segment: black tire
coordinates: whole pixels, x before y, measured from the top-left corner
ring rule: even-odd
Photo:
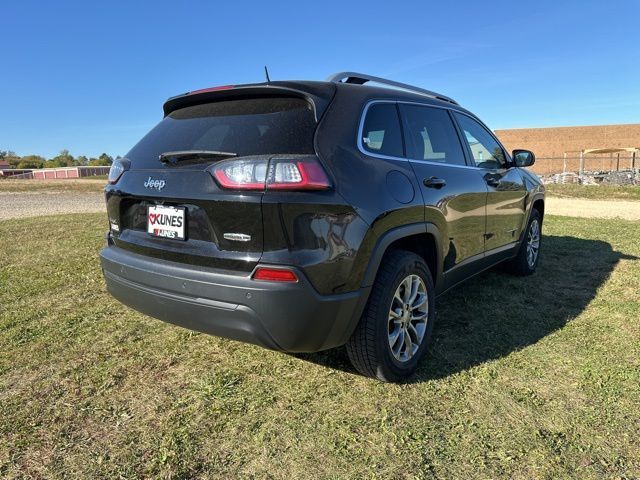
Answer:
[[[511,273],[518,276],[525,276],[533,274],[535,272],[539,262],[542,236],[542,223],[540,214],[537,209],[532,209],[529,221],[516,257],[507,262],[507,270]],[[528,258],[527,245],[531,235],[533,226],[535,222],[537,222],[539,235],[538,250],[533,263],[530,263]]]
[[[387,382],[398,382],[405,379],[414,373],[421,359],[425,355],[433,329],[435,317],[435,289],[429,268],[421,257],[411,252],[400,250],[396,250],[385,255],[381,264],[367,304],[357,327],[346,346],[348,355],[353,365],[361,374]],[[401,282],[411,275],[417,275],[423,281],[427,299],[425,304],[427,308],[426,323],[424,334],[416,352],[409,358],[404,361],[400,361],[394,357],[390,347],[389,318],[396,291],[400,286]],[[403,348],[407,351],[406,343],[400,342]]]

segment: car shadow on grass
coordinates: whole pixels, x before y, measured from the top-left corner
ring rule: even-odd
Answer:
[[[445,377],[491,360],[495,360],[535,343],[547,335],[561,328],[584,310],[621,259],[636,258],[614,251],[608,242],[565,236],[544,236],[540,263],[536,274],[526,277],[515,277],[508,274],[499,266],[462,284],[438,299],[436,321],[429,353],[422,362],[417,373],[408,381],[413,383]],[[297,358],[347,372],[356,373],[349,361],[345,348],[311,354],[297,354]]]

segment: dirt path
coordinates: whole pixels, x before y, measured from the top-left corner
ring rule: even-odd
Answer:
[[[640,220],[640,201],[611,200],[611,201],[585,199],[575,198],[568,198],[546,197],[545,213],[555,215],[590,218],[618,218],[630,220]]]
[[[105,212],[104,193],[98,192],[0,192],[0,220],[15,218],[72,213],[82,213]]]

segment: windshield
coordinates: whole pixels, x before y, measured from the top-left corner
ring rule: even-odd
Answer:
[[[312,106],[304,99],[284,97],[269,97],[222,101],[191,106],[176,110],[167,116],[142,139],[126,156],[132,161],[135,168],[158,168],[160,155],[164,153],[190,150],[232,152],[239,156],[273,154],[314,154],[313,137],[316,125]]]

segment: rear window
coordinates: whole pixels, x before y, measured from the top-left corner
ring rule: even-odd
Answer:
[[[312,107],[307,101],[297,98],[270,97],[222,101],[191,106],[176,110],[167,116],[142,139],[126,156],[133,161],[136,167],[157,167],[159,155],[164,152],[190,150],[210,150],[236,153],[238,156],[272,154],[314,154],[313,139],[316,124]]]
[[[400,106],[405,125],[404,131],[407,147],[407,154],[409,158],[449,164],[465,165],[465,159],[461,143],[452,121],[447,111],[443,109],[416,105],[408,105],[404,104]]]

